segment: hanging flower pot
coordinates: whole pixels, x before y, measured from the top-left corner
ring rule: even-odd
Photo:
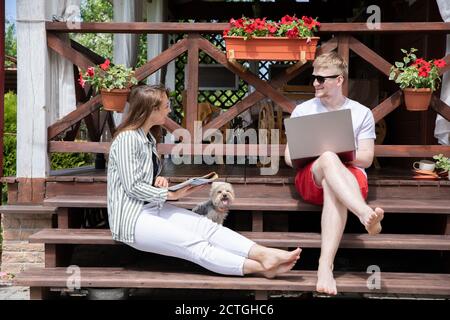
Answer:
[[[79,84],[84,87],[86,83],[92,85],[96,92],[100,92],[104,110],[120,112],[123,112],[126,103],[130,92],[130,87],[137,84],[137,80],[134,76],[134,70],[123,65],[111,65],[109,60],[107,59],[104,63],[94,67],[90,67],[84,72],[80,72]]]
[[[226,45],[226,53],[228,59],[257,60],[263,60],[286,61],[291,60],[295,61],[300,60],[314,60],[319,37],[305,38],[273,37],[255,37],[247,39],[243,37],[233,36],[224,37]]]
[[[418,89],[412,88],[405,88],[403,90],[405,105],[407,110],[412,111],[424,111],[428,110],[429,106],[431,100],[432,92],[430,88],[422,88]]]
[[[103,109],[109,111],[115,111],[120,113],[124,110],[126,102],[127,102],[130,91],[130,89],[113,89],[109,91],[105,90],[101,90],[101,94]]]
[[[320,23],[315,19],[305,16],[301,18],[294,16],[285,15],[279,22],[258,18],[254,19],[243,17],[237,20],[231,19],[229,29],[224,30],[223,36],[226,44],[226,53],[228,59],[252,60],[267,60],[284,61],[291,60],[295,61],[300,60],[314,60],[317,46],[319,38],[314,36],[314,32],[318,30]]]

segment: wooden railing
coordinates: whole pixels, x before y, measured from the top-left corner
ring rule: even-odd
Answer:
[[[186,108],[186,128],[194,138],[194,123],[197,119],[198,89],[199,50],[203,51],[257,90],[250,94],[202,128],[203,132],[209,129],[218,129],[262,99],[269,98],[289,114],[295,107],[295,103],[276,90],[307,69],[309,63],[300,61],[282,72],[270,81],[266,82],[234,61],[229,61],[224,53],[199,34],[202,33],[220,33],[229,26],[225,23],[82,23],[80,29],[69,29],[64,22],[48,22],[47,27],[48,46],[57,53],[71,61],[74,65],[83,69],[99,63],[98,58],[93,60],[93,53],[68,45],[59,38],[58,33],[80,32],[85,33],[186,33],[187,36],[135,71],[140,82],[185,52],[188,53],[187,69],[188,69]],[[402,33],[406,32],[439,33],[450,33],[450,23],[432,23],[382,23],[379,29],[372,30],[364,23],[324,23],[321,27],[321,33],[332,33],[336,36],[319,46],[317,54],[338,50],[339,54],[348,62],[350,49],[388,77],[391,64],[371,49],[351,35],[355,33]],[[97,112],[98,116],[100,97],[96,96],[88,100],[88,95],[85,91],[84,102],[68,115],[48,127],[49,152],[83,152],[108,153],[110,144],[98,142],[102,131],[93,127],[92,114]],[[378,157],[429,157],[440,152],[450,157],[450,146],[432,145],[377,145],[375,152]],[[248,145],[244,148],[217,145],[215,154],[252,155],[269,155],[275,151],[282,155],[286,146],[280,145],[273,149],[270,145],[262,146]],[[79,122],[86,117],[89,128],[97,134],[90,134],[91,142],[51,141],[56,137],[71,127],[76,129]],[[377,123],[403,103],[403,92],[399,90],[371,110]],[[446,119],[450,121],[450,107],[437,97],[433,96],[431,107]],[[200,154],[208,145],[198,141],[192,141],[196,144],[185,148],[187,154]],[[168,117],[164,126],[168,131],[172,132],[183,127]],[[164,154],[170,154],[175,145],[159,144],[159,151]],[[101,118],[102,128],[107,123],[113,133],[114,127],[111,115]],[[450,68],[450,54],[444,58],[448,64],[441,72],[447,72]],[[348,86],[344,86],[344,94],[348,95]]]

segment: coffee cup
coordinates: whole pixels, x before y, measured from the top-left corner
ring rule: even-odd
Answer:
[[[413,164],[413,168],[417,170],[423,170],[430,171],[434,171],[435,167],[435,162],[428,160],[420,160],[422,161],[414,162]]]

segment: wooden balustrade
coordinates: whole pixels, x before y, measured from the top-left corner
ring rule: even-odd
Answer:
[[[262,99],[269,98],[277,104],[286,112],[291,113],[296,104],[276,90],[305,70],[310,64],[300,62],[292,68],[286,69],[269,82],[263,81],[256,75],[226,58],[225,54],[200,35],[200,33],[220,33],[228,27],[228,23],[81,23],[80,29],[69,29],[64,22],[48,22],[47,27],[49,47],[81,69],[98,63],[99,57],[90,55],[78,45],[68,44],[59,38],[58,33],[79,32],[90,33],[187,33],[187,37],[178,42],[136,70],[136,76],[140,82],[184,53],[188,53],[187,67],[188,71],[186,111],[186,128],[193,138],[197,111],[198,74],[199,62],[199,50],[203,51],[256,89],[257,90],[237,103],[226,112],[217,117],[203,128],[204,131],[221,127]],[[448,33],[450,29],[450,23],[432,22],[434,23],[382,23],[379,29],[372,30],[364,23],[323,23],[320,33],[333,33],[338,35],[321,45],[318,49],[319,54],[337,49],[339,53],[348,61],[351,50],[388,77],[391,64],[351,35],[357,33],[392,33],[399,32]],[[86,118],[99,109],[100,97],[96,96],[79,105],[77,109],[48,127],[49,152],[85,152],[108,153],[110,143],[87,142],[51,141],[57,136]],[[437,145],[380,145],[376,147],[376,157],[429,157],[437,153],[442,153],[450,157],[450,147]],[[271,155],[270,146],[245,145],[246,148],[216,144],[216,155]],[[377,123],[401,105],[404,99],[400,89],[371,110]],[[450,121],[450,107],[434,95],[431,108]],[[204,148],[211,148],[210,144],[204,144],[200,141],[192,141],[198,145],[185,146],[186,154],[203,154]],[[172,132],[183,127],[168,117],[164,126],[168,131]],[[164,154],[170,154],[175,145],[159,144],[159,151]],[[104,119],[114,131],[111,115]],[[283,156],[285,146],[280,144],[276,150]],[[97,130],[93,136],[98,137],[102,134]],[[344,93],[348,94],[348,86],[344,86]],[[450,63],[450,55],[443,58]],[[442,72],[449,71],[448,65]]]

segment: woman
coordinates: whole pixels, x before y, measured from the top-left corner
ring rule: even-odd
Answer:
[[[168,191],[168,179],[158,176],[161,170],[161,164],[156,148],[156,141],[150,131],[164,124],[166,116],[170,113],[170,107],[167,90],[160,86],[141,86],[133,89],[131,94],[128,116],[117,130],[110,151],[108,169],[108,213],[113,239],[123,242],[139,250],[185,259],[200,265],[214,272],[229,275],[261,274],[268,278],[272,278],[279,274],[284,273],[292,269],[299,257],[301,250],[287,251],[263,247],[227,228],[217,224],[205,217],[167,203],[168,200],[177,200],[203,187],[187,187],[174,192]]]

